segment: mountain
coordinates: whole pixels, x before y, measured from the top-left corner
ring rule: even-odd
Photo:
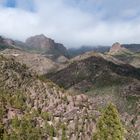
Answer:
[[[71,58],[85,53],[88,52],[93,51],[103,53],[107,52],[111,49],[109,48],[113,48],[110,46],[82,46],[78,48],[69,48],[68,51]],[[140,44],[122,44],[121,47],[128,49],[128,50],[137,53],[135,52],[140,52]],[[114,46],[116,44],[121,45],[118,43],[114,43]]]
[[[46,49],[48,46],[51,48],[49,48],[52,52],[50,57],[49,49],[47,53],[46,52],[44,49],[44,55],[43,53],[42,55],[43,51],[42,49],[42,53],[40,52],[34,51],[36,50],[31,47],[29,47],[26,43],[19,41],[17,41],[3,37],[0,37],[0,54],[4,55],[4,57],[13,59],[16,61],[26,65],[28,67],[39,75],[47,73],[55,70],[61,68],[61,66],[62,66],[70,60],[61,53],[65,53],[65,49],[62,47],[63,45],[56,43],[52,40],[45,37],[46,36],[41,35],[42,39],[45,40],[45,39],[50,41],[51,42],[53,43],[47,46],[42,46]],[[39,43],[42,43],[38,41],[40,40],[39,38],[39,40],[34,39]],[[47,41],[43,41],[46,43],[48,42]],[[57,50],[59,50],[59,55],[58,53]],[[56,52],[57,54],[57,58],[56,56]],[[40,38],[40,36],[37,37]],[[48,44],[44,44],[46,45]],[[49,42],[48,43],[49,44]]]
[[[108,56],[101,54],[92,52],[77,57],[71,60],[69,64],[67,66],[60,70],[55,73],[51,73],[47,75],[47,79],[48,78],[60,86],[65,88],[67,89],[73,87],[74,87],[81,90],[84,89],[89,89],[93,87],[100,86],[98,87],[109,86],[116,84],[123,84],[122,82],[126,83],[127,77],[128,79],[128,81],[132,78],[140,80],[140,70],[135,68],[130,65],[128,65],[110,56]]]
[[[135,67],[140,68],[140,52],[137,51],[139,51],[137,47],[135,48],[134,46],[134,49],[132,49],[130,48],[133,46],[129,45],[132,46],[130,47],[125,46],[118,43],[115,43],[115,45],[114,43],[110,49],[109,53],[108,54],[116,58],[117,59],[122,61]]]
[[[8,48],[14,48],[18,49],[23,50],[30,53],[40,54],[52,60],[57,62],[58,63],[66,63],[69,59],[69,55],[66,48],[65,48],[63,44],[57,43],[55,43],[53,39],[48,38],[42,34],[40,35],[36,35],[32,37],[29,38],[24,42],[3,37],[0,36],[0,49],[2,50]]]
[[[53,40],[49,38],[48,38],[42,34],[40,35],[38,35],[28,38],[25,43],[28,47],[30,50],[38,52],[48,56],[54,59],[58,58],[60,56],[66,56],[64,57],[68,58],[68,54],[67,50],[63,45],[63,44],[53,42],[55,41]]]
[[[88,52],[92,51],[104,53],[104,52],[108,52],[110,48],[111,47],[105,46],[97,46],[99,47],[95,46],[81,46],[83,47],[75,48],[69,48],[68,50],[70,57],[74,57],[85,53]]]
[[[110,49],[109,52],[109,54],[114,55],[126,53],[129,53],[129,50],[124,47],[119,43],[117,42],[118,43],[114,43]]]
[[[133,52],[140,52],[140,44],[122,44],[122,46],[128,49]]]

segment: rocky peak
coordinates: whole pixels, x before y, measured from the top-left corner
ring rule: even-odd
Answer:
[[[68,55],[67,49],[65,48],[63,44],[57,43],[53,40],[49,38],[42,34],[38,35],[36,35],[31,37],[27,39],[25,43],[26,43],[27,46],[31,49],[42,53],[45,54],[52,56],[56,58],[62,55],[63,56],[67,57]]]
[[[110,53],[117,53],[125,50],[125,48],[119,43],[117,42],[113,44],[109,52]]]
[[[45,49],[54,48],[54,41],[53,40],[46,37],[46,36],[42,34],[40,35],[36,35],[28,38],[25,43],[30,47],[36,49]]]

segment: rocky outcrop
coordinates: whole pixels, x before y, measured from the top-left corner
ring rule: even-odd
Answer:
[[[114,54],[122,52],[126,50],[127,50],[127,49],[123,47],[120,43],[116,42],[118,43],[114,43],[110,49],[109,53],[112,54]]]
[[[63,44],[53,42],[55,41],[53,40],[49,38],[48,38],[42,34],[40,35],[38,35],[28,38],[25,43],[26,43],[27,46],[31,49],[42,53],[52,58],[56,58],[62,55],[63,56],[68,57],[68,53],[66,48],[63,45]]]

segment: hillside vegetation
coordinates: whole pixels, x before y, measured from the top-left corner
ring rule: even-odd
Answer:
[[[99,97],[97,101],[95,97],[94,99],[82,94],[80,95],[72,95],[64,90],[60,88],[48,80],[43,81],[37,76],[29,70],[26,66],[14,61],[15,60],[5,58],[0,56],[0,108],[0,136],[2,140],[13,140],[17,139],[26,140],[37,139],[35,140],[43,139],[41,140],[54,139],[65,139],[74,140],[79,139],[83,140],[88,139],[92,139],[94,133],[96,129],[96,123],[98,118],[100,114],[100,109],[108,103],[108,98],[107,96],[103,103]],[[137,130],[128,132],[126,137],[132,135],[131,137],[137,137],[134,135],[138,135],[138,130],[134,127],[137,123],[137,119],[135,119],[134,126],[132,125],[130,120],[133,120],[134,116],[132,117],[128,114],[123,116],[122,121],[124,122],[126,129],[130,130],[128,128],[133,127]]]

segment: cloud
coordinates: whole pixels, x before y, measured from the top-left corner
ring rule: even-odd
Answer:
[[[121,43],[139,43],[140,29],[140,20],[138,4],[138,0],[135,0],[135,2],[128,0],[126,1],[130,1],[130,3],[123,5],[125,0],[123,2],[120,0],[116,1],[108,0],[79,0],[79,2],[76,0],[42,0],[30,0],[30,4],[28,0],[16,0],[16,7],[7,7],[2,5],[7,0],[0,0],[0,34],[4,35],[8,37],[20,40],[24,40],[28,37],[33,35],[42,33],[49,37],[54,39],[58,42],[64,43],[67,47],[74,47],[82,45],[110,45],[118,40]]]

